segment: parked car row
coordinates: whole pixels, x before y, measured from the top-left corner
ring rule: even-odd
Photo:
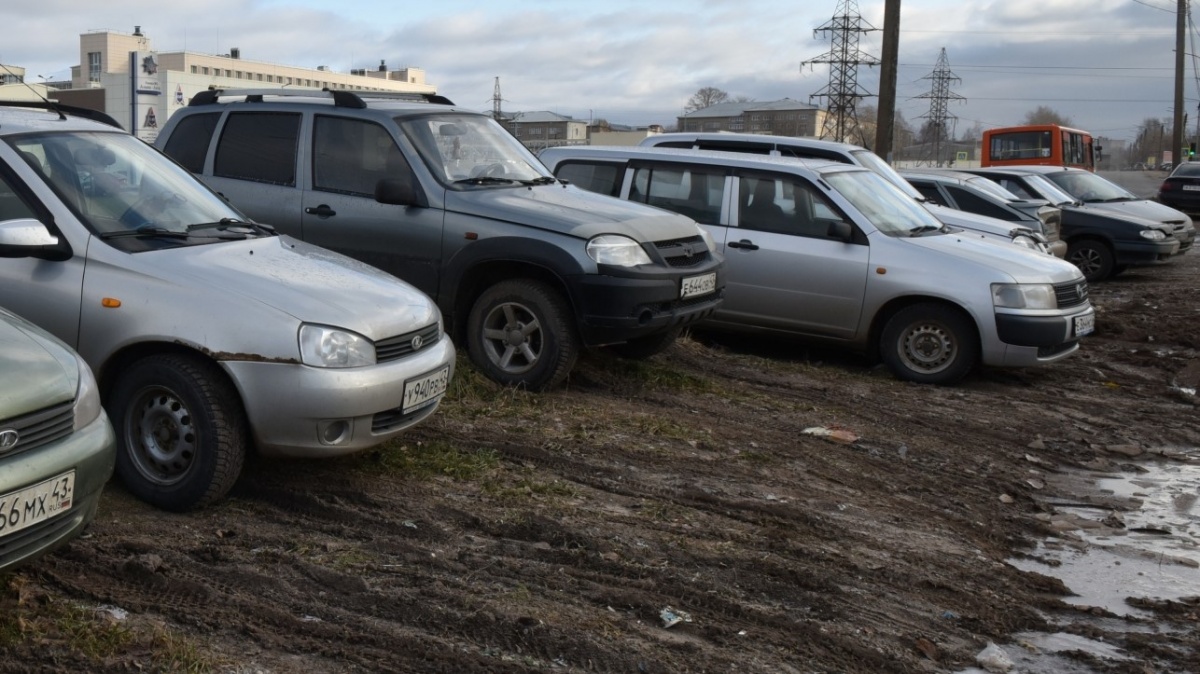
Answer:
[[[1061,247],[1045,207],[1024,203],[1026,218],[1002,221],[932,204],[876,156],[838,143],[816,149],[832,155],[808,160],[781,145],[759,155],[743,146],[718,149],[666,148],[559,148],[535,157],[490,117],[435,96],[407,98],[335,92],[214,90],[201,93],[165,124],[153,148],[132,137],[106,116],[48,103],[0,106],[0,304],[24,319],[0,313],[0,371],[29,382],[24,397],[0,394],[0,512],[18,512],[0,532],[0,568],[30,559],[77,533],[94,514],[100,488],[113,471],[134,495],[165,509],[182,511],[214,503],[231,489],[249,452],[278,456],[333,457],[379,445],[432,415],[449,389],[458,344],[484,374],[505,385],[545,391],[566,379],[583,349],[605,348],[629,358],[646,358],[667,348],[686,325],[779,333],[836,343],[879,357],[903,380],[942,384],[955,383],[977,365],[1038,366],[1069,356],[1095,327],[1086,281],[1079,269],[1049,254]],[[52,435],[29,432],[52,417]]]

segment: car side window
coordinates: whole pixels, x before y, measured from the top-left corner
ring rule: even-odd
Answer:
[[[24,200],[4,175],[0,172],[0,222],[18,219],[32,218],[36,219],[37,215],[34,211]]]
[[[193,173],[199,174],[203,172],[206,155],[221,113],[215,112],[186,116],[181,118],[164,147],[162,151]]]
[[[384,127],[372,122],[347,118],[318,115],[314,121],[312,163],[313,189],[373,197],[377,183],[382,179],[395,178],[408,174],[409,167],[392,137]]]
[[[724,172],[704,167],[660,166],[640,167],[635,171],[629,199],[679,213],[703,224],[720,224],[721,208],[724,192]]]
[[[827,238],[830,224],[841,219],[836,208],[812,185],[805,180],[785,179],[768,175],[742,175],[738,181],[738,228],[815,238]]]
[[[1039,198],[1033,194],[1022,186],[1018,181],[1002,178],[997,180],[999,184],[1019,198],[1024,199],[1035,199]]]
[[[999,206],[969,191],[957,186],[948,186],[947,189],[961,210],[979,214],[1003,220],[1012,221],[1018,220],[1019,216],[1015,213]]]
[[[574,162],[566,162],[556,167],[556,176],[586,190],[610,196],[619,196],[624,169],[624,164]]]
[[[943,204],[944,200],[936,186],[926,183],[910,181],[915,189],[924,197],[931,202],[937,204]]]
[[[217,148],[214,165],[214,176],[232,178],[294,187],[296,181],[296,162],[301,115],[292,113],[255,112],[250,113],[236,112],[229,115],[223,128]]]

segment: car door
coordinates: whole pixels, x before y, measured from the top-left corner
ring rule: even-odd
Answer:
[[[314,115],[311,143],[312,168],[310,184],[303,194],[300,214],[305,241],[340,252],[401,278],[436,298],[439,287],[442,236],[444,213],[442,209],[378,203],[374,197],[376,185],[380,179],[406,180],[416,186],[409,163],[386,128],[371,121],[330,115]]]
[[[869,265],[869,247],[861,243],[849,243],[828,236],[830,223],[846,219],[815,185],[798,176],[746,173],[731,179],[733,214],[725,239],[727,274],[726,299],[718,311],[720,320],[850,341],[857,336],[864,301]],[[759,202],[770,198],[778,208],[778,212]]]

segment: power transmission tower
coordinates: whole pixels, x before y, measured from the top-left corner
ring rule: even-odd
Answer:
[[[962,81],[950,69],[946,51],[943,46],[933,72],[921,79],[933,80],[930,92],[914,98],[930,100],[930,109],[927,114],[919,116],[918,119],[928,119],[927,129],[933,136],[932,163],[937,166],[942,166],[941,145],[943,137],[948,137],[946,133],[947,121],[957,122],[957,117],[948,113],[947,106],[949,101],[966,101],[964,97],[950,92],[950,85]]]
[[[494,119],[499,122],[503,118],[502,107],[502,101],[499,77],[495,77],[494,92],[492,101],[493,105],[493,109],[492,114]]]
[[[857,67],[861,65],[874,66],[880,63],[879,59],[859,50],[859,34],[877,30],[862,20],[859,14],[856,0],[840,0],[835,15],[829,22],[813,30],[815,38],[818,33],[831,33],[831,50],[817,57],[804,61],[799,65],[830,64],[830,79],[826,87],[811,95],[810,99],[823,97],[828,100],[827,112],[820,137],[841,141],[856,137],[860,144],[868,145],[857,117],[857,100],[873,95],[859,85],[857,81]]]

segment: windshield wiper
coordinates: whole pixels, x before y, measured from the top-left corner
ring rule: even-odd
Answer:
[[[529,180],[525,180],[519,181],[524,184],[529,185],[537,185],[552,184],[558,182],[558,178],[547,176],[542,176],[537,178]]]
[[[909,236],[914,237],[928,232],[937,231],[941,231],[944,227],[944,225],[924,225],[913,229],[909,230]]]
[[[454,184],[473,184],[477,185],[488,184],[513,184],[519,182],[513,179],[490,176],[479,176],[465,179],[456,180]]]
[[[207,229],[215,229],[241,235],[252,233],[264,233],[270,235],[275,235],[275,230],[273,227],[253,222],[244,221],[234,218],[222,218],[220,221],[214,222],[192,224],[187,226],[186,231],[190,232]]]
[[[152,225],[143,225],[133,230],[107,232],[99,234],[100,239],[109,239],[131,237],[154,237],[184,239],[190,238],[190,234],[184,231],[172,230],[160,226]]]

